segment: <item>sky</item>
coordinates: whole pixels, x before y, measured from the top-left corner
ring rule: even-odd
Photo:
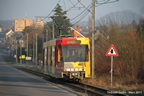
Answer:
[[[77,5],[78,0],[0,0],[0,20],[13,20],[14,16],[16,20],[17,19],[21,19],[25,18],[25,14],[28,14],[26,15],[28,19],[34,20],[36,19],[35,16],[53,16],[54,12],[52,12],[52,11],[58,3],[58,1],[64,11],[68,10],[70,11],[68,11],[66,16],[75,22],[81,19],[83,19],[80,21],[86,21],[88,20],[88,16],[92,16],[91,15],[90,11],[86,16],[83,15],[87,12],[86,8],[82,8],[84,4],[84,6],[88,7],[91,3],[92,5],[92,0],[80,0],[81,3],[78,3]],[[113,3],[103,4],[99,6],[97,6],[98,4],[95,5],[98,7],[95,7],[95,18],[96,20],[103,16],[112,12],[128,10],[132,10],[131,11],[143,16],[144,16],[144,0],[120,0],[118,1]],[[102,3],[108,1],[106,0],[96,0],[98,3]],[[50,21],[51,21],[51,18],[47,19],[46,17],[45,22]],[[86,11],[82,13],[81,13],[84,9]],[[73,6],[76,4],[75,9]],[[109,0],[112,1],[116,1],[114,0]],[[83,5],[81,5],[82,2]],[[72,10],[69,10],[70,8]],[[77,16],[79,15],[80,17]],[[73,8],[71,8],[72,6]]]

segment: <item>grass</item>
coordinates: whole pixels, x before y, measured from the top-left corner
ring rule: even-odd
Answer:
[[[105,76],[99,76],[95,77],[95,78],[94,80],[90,79],[85,79],[81,82],[84,83],[94,86],[110,90],[114,91],[123,92],[123,91],[127,93],[130,92],[128,93],[134,96],[136,95],[137,96],[144,96],[144,84],[128,84],[128,85],[123,83],[125,82],[121,80],[123,79],[115,78],[114,79],[116,80],[113,80],[113,86],[111,86],[111,81],[110,76],[109,76],[103,75]],[[139,92],[139,94],[136,94],[136,92]],[[130,79],[129,77],[128,79]]]

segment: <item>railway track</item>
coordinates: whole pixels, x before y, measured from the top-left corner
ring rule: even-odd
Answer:
[[[57,79],[50,76],[42,73],[43,72],[33,71],[33,70],[22,67],[18,67],[14,66],[16,68],[23,71],[30,73],[34,75],[39,76],[39,77],[51,82],[67,87],[73,89],[75,91],[79,92],[84,93],[88,96],[127,96],[129,95],[121,94],[109,94],[107,93],[112,91],[104,89],[89,85],[77,82],[69,82],[71,81],[66,82],[62,79]],[[9,57],[8,59],[8,57],[4,55],[3,58],[5,61],[6,62],[10,63],[11,61]]]
[[[67,82],[63,81],[65,80],[53,78],[51,76],[44,74],[40,72],[34,71],[33,70],[21,67],[16,67],[17,69],[30,73],[40,77],[51,82],[64,86],[65,86],[74,90],[78,92],[85,93],[89,96],[127,96],[129,95],[114,93],[116,94],[111,94],[108,92],[112,92],[112,91],[100,88],[85,84],[81,83]]]

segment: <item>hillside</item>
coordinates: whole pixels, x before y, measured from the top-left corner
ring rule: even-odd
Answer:
[[[102,17],[96,21],[96,26],[98,22],[103,23],[101,22],[105,23],[103,22],[108,23],[109,19],[116,22],[120,23],[121,22],[126,23],[130,23],[134,20],[137,22],[139,22],[139,19],[142,17],[136,13],[129,10],[124,10],[126,11],[122,11],[112,12]],[[88,21],[82,21],[77,24],[82,25],[83,24],[87,26]]]
[[[140,20],[141,16],[137,14],[136,13],[129,10],[124,10],[126,11],[122,11],[114,12],[110,13],[102,17],[98,20],[100,22],[105,21],[103,22],[108,23],[109,19],[110,20],[120,23],[121,22],[127,23],[131,23],[134,19],[136,22],[139,22],[139,18]]]

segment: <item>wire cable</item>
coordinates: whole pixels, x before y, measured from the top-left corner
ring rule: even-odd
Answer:
[[[43,19],[41,19],[41,21],[45,20],[46,18],[50,18],[49,17],[53,11],[57,6],[60,2],[61,0],[58,1],[58,2],[51,12]],[[33,27],[34,29],[38,20],[38,18],[36,18],[36,22],[34,23]]]
[[[57,6],[60,2],[62,0],[59,0],[55,7],[53,9],[43,20],[45,20],[46,18],[50,18],[49,17],[53,11]]]
[[[68,0],[72,3],[73,7],[69,8],[70,9],[65,12],[68,12],[69,11],[76,6],[79,2],[78,2],[74,5],[70,0]],[[80,1],[81,1],[82,0],[80,0]]]
[[[87,16],[89,12],[87,11],[83,16],[82,18],[77,21],[72,25],[74,25],[81,21],[83,18]]]
[[[86,15],[90,12],[87,11],[86,13],[85,10],[86,12],[86,9],[84,10],[78,15],[72,19],[70,20],[72,21],[77,18],[79,17],[78,16],[80,16],[79,19],[80,18],[75,24],[74,22],[74,25],[80,21],[86,16],[88,16]],[[101,3],[97,3],[97,0],[96,0],[96,4],[99,4],[96,6],[95,7],[99,6],[103,4],[113,3],[117,1],[120,1],[118,0],[113,1],[107,0],[108,1],[103,0],[106,2]],[[89,6],[93,4],[90,4],[90,5],[86,8],[89,9],[93,8],[91,7],[93,6]],[[80,15],[83,13],[84,11],[85,13],[81,16]],[[110,2],[109,3],[109,1],[110,1]]]
[[[83,19],[83,18],[86,17],[88,14],[90,12],[87,9],[90,9],[92,4],[91,4],[87,7],[87,9],[83,10],[80,14],[75,17],[73,19],[70,20],[73,21],[72,23],[74,23],[74,25]],[[72,20],[77,19],[75,21]],[[75,23],[74,22],[75,22]]]
[[[100,6],[100,5],[112,3],[119,1],[120,0],[116,0],[112,1],[108,0],[102,3],[97,3],[97,0],[96,0],[96,4],[100,4],[94,7],[96,7]]]
[[[66,6],[64,0],[63,0],[65,8],[65,12],[66,10]]]
[[[86,9],[85,8],[82,12],[70,20],[72,21],[77,18],[81,15],[86,11],[88,10]],[[92,7],[89,7],[93,4],[91,4],[86,8],[90,9]]]
[[[72,0],[69,0],[72,5],[74,6],[74,4],[70,1]]]

